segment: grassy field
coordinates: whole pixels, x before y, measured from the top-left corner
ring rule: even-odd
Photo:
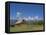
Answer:
[[[17,26],[19,25],[16,25],[13,27],[10,26],[10,32],[15,32],[26,31],[32,31],[39,30],[43,30],[43,25],[39,25],[27,24],[20,24],[22,25]]]

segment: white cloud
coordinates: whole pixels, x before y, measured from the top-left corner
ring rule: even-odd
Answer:
[[[34,19],[39,19],[39,17],[37,16],[35,16]]]
[[[43,18],[38,16],[34,16],[36,17],[33,19],[39,20],[43,20]]]
[[[17,15],[21,14],[19,13],[21,12],[17,12]]]
[[[34,20],[34,17],[30,17],[29,15],[28,19],[30,20]]]
[[[38,16],[34,16],[34,17],[29,16],[28,18],[25,17],[26,20],[43,20],[43,18]]]
[[[29,19],[25,17],[22,19],[27,20]]]
[[[34,16],[34,17],[29,16],[27,17],[22,17],[24,18],[20,17],[19,16],[19,20],[24,20],[22,19],[27,20],[42,20],[44,19],[38,16]]]
[[[20,17],[21,13],[19,12],[18,11],[16,17]]]
[[[25,17],[22,19],[29,20],[34,20],[34,18],[29,16],[30,17]]]

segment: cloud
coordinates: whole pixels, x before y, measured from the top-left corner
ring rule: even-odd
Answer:
[[[39,20],[43,20],[43,17],[35,16],[35,18],[33,19]]]
[[[43,18],[38,16],[33,16],[35,17],[27,16],[29,17],[25,17],[21,18],[23,17],[15,18],[11,18],[9,19],[14,19],[15,21],[15,19],[19,20],[23,20],[23,19],[27,21],[28,20],[43,20]]]
[[[17,12],[17,15],[20,15],[20,12]]]
[[[21,17],[19,16],[23,13],[17,12],[17,16],[15,17]]]
[[[29,16],[30,17],[23,17],[24,20],[34,20],[34,18]]]
[[[36,19],[39,19],[39,17],[37,16],[33,17]]]
[[[29,17],[24,17],[25,20],[42,20],[44,19],[38,16],[33,16],[35,17],[27,16]]]
[[[34,17],[30,17],[29,15],[28,19],[30,20],[34,20]]]

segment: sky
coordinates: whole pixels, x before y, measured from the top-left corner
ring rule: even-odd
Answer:
[[[18,17],[20,17],[32,19],[36,18],[37,19],[43,18],[43,5],[39,5],[31,4],[24,4],[14,3],[10,3],[10,19],[13,19],[14,20]]]

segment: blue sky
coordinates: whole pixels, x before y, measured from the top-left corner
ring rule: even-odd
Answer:
[[[39,5],[29,4],[23,4],[11,3],[10,6],[10,19],[16,19],[17,15],[19,17],[28,17],[28,16],[32,17],[33,16],[37,16],[43,18],[43,5]],[[19,14],[18,15],[18,13],[19,13]]]

